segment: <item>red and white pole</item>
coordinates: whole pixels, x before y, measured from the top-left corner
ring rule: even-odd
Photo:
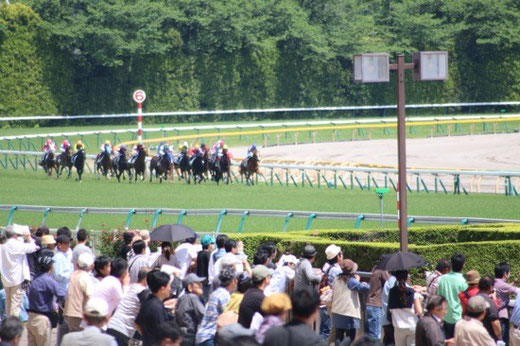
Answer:
[[[136,90],[133,94],[133,98],[134,100],[137,104],[138,109],[137,114],[137,120],[138,126],[137,133],[138,143],[142,145],[142,104],[146,99],[146,95],[144,91],[140,90]]]

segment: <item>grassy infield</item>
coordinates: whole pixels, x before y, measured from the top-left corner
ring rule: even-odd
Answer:
[[[81,185],[74,181],[49,179],[41,173],[7,170],[0,170],[0,203],[69,206],[180,208],[190,209],[201,208],[237,208],[375,213],[379,212],[379,204],[374,192],[367,192],[338,189],[318,188],[273,187],[262,185],[251,187],[241,185],[219,186],[209,183],[198,186],[189,186],[183,183],[168,184],[148,183],[129,184],[103,180],[99,181],[89,174]],[[481,195],[460,196],[411,193],[409,197],[409,215],[422,215],[507,218],[520,218],[520,198],[500,195]],[[126,219],[125,215],[86,215],[82,225],[92,229],[122,227]],[[247,221],[245,231],[280,231],[284,219],[250,217]],[[2,135],[92,130],[101,127],[61,128],[2,129]],[[187,216],[184,223],[204,231],[213,231],[217,217],[191,217]],[[77,215],[51,213],[47,220],[48,225],[55,227],[63,225],[76,226]],[[313,228],[353,228],[354,221],[345,222],[337,221],[315,220]],[[39,224],[42,216],[37,213],[16,213],[14,221],[22,223]],[[239,223],[239,217],[226,217],[223,224],[222,231],[235,232]],[[395,193],[390,193],[385,199],[385,213],[395,213]],[[135,216],[132,223],[136,227],[146,227],[154,216]],[[245,145],[253,140],[262,143],[261,137],[239,139],[235,137],[228,140],[231,145]],[[371,131],[371,138],[395,138],[395,129],[389,135],[379,129]],[[303,229],[307,220],[295,219],[290,222],[289,230]],[[418,128],[413,137],[424,137],[430,135],[431,128]],[[332,131],[318,133],[317,141],[331,141]],[[298,141],[310,142],[309,132],[300,133]],[[176,222],[176,217],[160,216],[160,222]],[[295,141],[292,135],[286,138],[282,133],[280,143]],[[4,224],[7,218],[7,212],[0,212],[0,224]],[[352,130],[343,131],[343,139],[352,137]],[[365,222],[363,227],[380,227],[375,223]],[[103,129],[120,128],[124,126],[103,126]],[[87,138],[91,143],[92,148],[95,144],[95,138]],[[477,124],[476,130],[482,133],[482,126]],[[271,134],[271,143],[277,140]],[[462,131],[470,130],[468,125]],[[93,148],[88,153],[98,151]],[[392,223],[386,226],[396,226]]]

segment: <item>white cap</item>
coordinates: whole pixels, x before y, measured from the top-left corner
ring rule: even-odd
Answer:
[[[94,257],[92,254],[88,253],[83,253],[81,254],[80,254],[77,260],[77,264],[79,268],[85,269],[91,266],[94,262]]]
[[[278,263],[279,265],[283,265],[285,263],[289,263],[298,264],[299,261],[298,260],[295,255],[282,255]]]
[[[90,298],[87,302],[84,308],[84,314],[91,317],[104,317],[108,316],[108,305],[106,301],[100,298]]]
[[[332,244],[333,245],[329,245],[326,249],[325,252],[327,259],[327,260],[331,260],[335,258],[341,251],[341,249],[339,246]]]
[[[22,236],[28,233],[30,233],[30,230],[28,226],[24,225],[15,224],[11,224],[8,228],[7,230],[12,232],[18,235],[20,235]]]

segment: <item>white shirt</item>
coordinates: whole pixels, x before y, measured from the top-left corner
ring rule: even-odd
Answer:
[[[287,291],[287,282],[295,277],[295,271],[288,266],[279,266],[274,272],[271,278],[270,283],[264,290],[264,295],[269,296],[275,293],[283,293]]]
[[[1,257],[0,269],[1,279],[4,287],[13,287],[19,285],[24,281],[30,279],[30,272],[27,259],[27,254],[35,252],[38,248],[32,239],[29,243],[24,243],[21,237],[19,238],[10,238],[7,242],[0,246],[0,259]]]
[[[123,297],[125,292],[122,284],[120,280],[113,276],[109,275],[102,280],[95,288],[92,298],[100,298],[106,301],[108,305],[108,316],[111,316]]]
[[[175,262],[177,267],[181,270],[181,274],[180,278],[183,279],[187,272],[191,264],[193,259],[196,259],[197,255],[196,247],[192,244],[188,243],[181,243],[175,250]]]
[[[109,321],[108,328],[113,329],[129,337],[132,337],[135,331],[134,324],[135,319],[140,309],[141,305],[138,296],[146,287],[137,283],[131,285],[129,290],[122,299],[114,314]]]
[[[411,308],[390,309],[392,316],[392,324],[396,327],[403,329],[411,329],[415,330],[416,325],[418,321],[418,316],[416,315],[413,303]],[[421,295],[415,291],[414,296],[414,301],[420,299]]]
[[[150,265],[148,256],[144,255],[136,255],[129,260],[129,269],[128,269],[130,277],[130,283],[134,283],[138,282],[138,276],[139,272],[142,267],[147,267]]]

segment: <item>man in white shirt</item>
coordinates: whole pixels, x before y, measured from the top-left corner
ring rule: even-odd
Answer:
[[[119,304],[128,289],[129,282],[128,269],[128,265],[127,261],[121,258],[116,258],[111,263],[111,270],[110,275],[104,278],[95,288],[92,298],[102,298],[108,305],[108,316],[110,317]]]
[[[297,258],[293,255],[283,255],[280,262],[279,260],[277,269],[274,272],[272,276],[269,284],[264,290],[264,295],[269,296],[275,293],[283,293],[287,292],[288,284],[290,280],[294,279],[296,266],[298,262]]]
[[[30,281],[30,271],[26,255],[37,251],[39,248],[31,237],[29,227],[15,224],[12,224],[7,228],[6,235],[8,239],[0,248],[1,258],[0,271],[2,283],[6,292],[6,315],[19,317],[23,296],[22,284],[26,281]]]
[[[134,321],[141,307],[141,303],[146,297],[143,296],[144,292],[147,287],[147,274],[152,270],[147,267],[142,267],[139,272],[138,277],[138,282],[131,285],[129,290],[122,299],[114,314],[110,319],[107,328],[107,334],[114,336],[119,345],[120,344],[126,345],[135,332]]]
[[[180,244],[175,250],[175,262],[177,266],[181,271],[180,279],[182,280],[190,268],[195,262],[197,257],[197,252],[195,244],[196,242],[196,237],[192,238],[187,238],[184,243]]]

